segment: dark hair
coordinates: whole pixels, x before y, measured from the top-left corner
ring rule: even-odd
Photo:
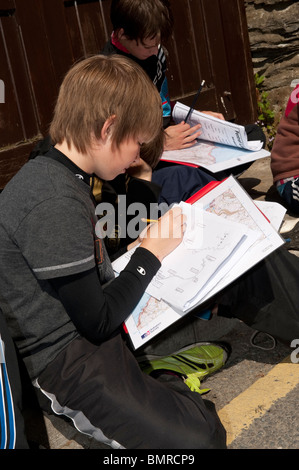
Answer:
[[[161,130],[158,134],[155,139],[149,142],[142,145],[140,151],[140,156],[153,170],[159,162],[163,152],[165,140],[165,132],[162,126]]]
[[[170,8],[169,0],[112,0],[110,14],[110,16],[114,31],[124,28],[124,33],[129,39],[138,40],[142,40],[155,37],[157,34],[161,34],[161,41],[166,40],[171,34],[173,26],[173,17]]]

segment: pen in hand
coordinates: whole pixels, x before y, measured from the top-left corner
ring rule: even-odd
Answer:
[[[201,84],[198,91],[197,92],[196,96],[195,96],[188,112],[185,119],[185,124],[193,111],[195,105],[199,95],[205,83],[205,80],[202,80]]]

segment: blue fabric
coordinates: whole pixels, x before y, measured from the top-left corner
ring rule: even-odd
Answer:
[[[206,320],[206,321],[211,319],[212,318],[212,314],[211,309],[207,309],[193,315],[193,316],[201,319],[202,320]]]
[[[165,78],[162,84],[161,88],[160,93],[162,104],[163,113],[163,117],[167,117],[171,116],[171,107],[169,95],[167,79]]]
[[[155,170],[153,173],[152,181],[162,187],[159,200],[159,203],[166,203],[169,205],[183,201],[185,201],[211,181],[215,181],[215,178],[209,175],[202,170],[201,169],[183,165],[175,165]]]
[[[29,448],[25,433],[24,421],[22,411],[23,410],[22,403],[23,393],[18,360],[13,342],[1,309],[0,310],[0,449],[27,449]]]
[[[277,185],[277,190],[280,195],[281,196],[282,196],[285,188],[286,183],[282,184],[278,186]]]
[[[16,426],[14,416],[13,400],[11,390],[8,374],[6,366],[4,348],[4,344],[2,340],[0,334],[0,356],[1,360],[0,365],[0,449],[11,449],[15,448],[16,430]]]

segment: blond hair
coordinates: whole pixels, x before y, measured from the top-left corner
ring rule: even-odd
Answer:
[[[143,70],[134,62],[127,58],[118,55],[108,56],[96,55],[83,60],[75,64],[66,75],[61,85],[50,129],[50,135],[53,142],[60,144],[65,140],[70,148],[72,143],[79,152],[85,153],[91,142],[92,135],[100,139],[102,127],[108,118],[115,117],[111,139],[113,144],[117,146],[123,141],[129,138],[143,138],[144,142],[155,141],[161,132],[162,126],[162,110],[160,96],[156,88]]]

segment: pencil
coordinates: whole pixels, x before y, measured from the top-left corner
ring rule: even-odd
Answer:
[[[196,96],[195,96],[188,112],[185,119],[185,124],[193,111],[195,105],[199,95],[205,83],[205,80],[202,80],[201,84],[197,92]]]
[[[149,219],[143,218],[140,220],[143,222],[158,222],[158,220],[153,219]]]

